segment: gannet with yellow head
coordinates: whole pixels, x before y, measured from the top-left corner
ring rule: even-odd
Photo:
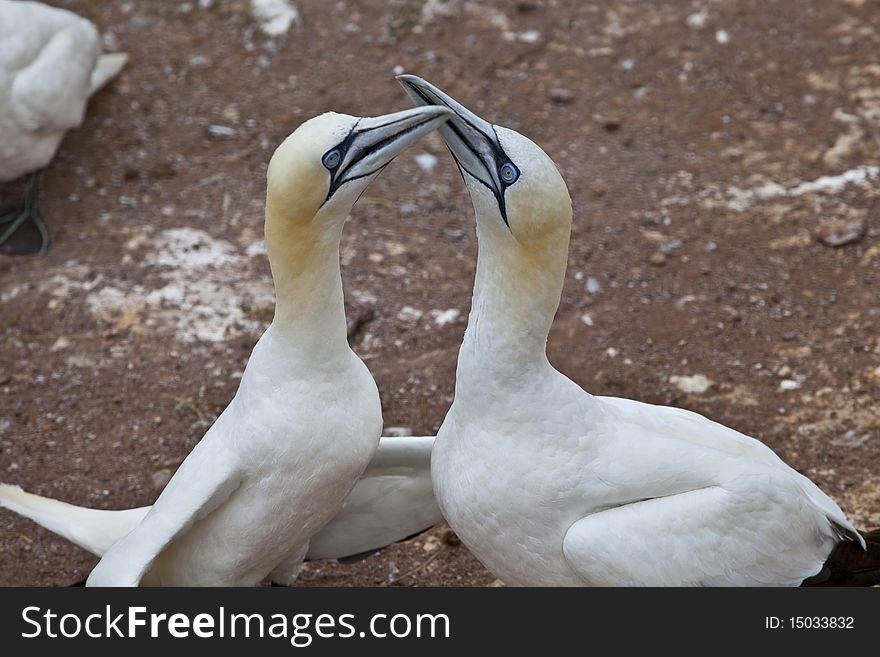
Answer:
[[[454,156],[472,199],[477,223],[478,257],[472,307],[458,361],[454,401],[436,437],[431,459],[434,490],[448,523],[483,564],[506,584],[546,586],[699,585],[799,585],[807,579],[868,584],[880,581],[880,533],[860,536],[833,501],[760,442],[689,411],[615,398],[593,396],[549,365],[545,342],[560,300],[566,264],[572,212],[568,189],[552,160],[533,142],[516,132],[484,121],[433,85],[408,74],[399,79],[416,105],[441,105],[456,113],[440,130]]]
[[[382,426],[380,399],[371,374],[347,344],[339,255],[340,236],[350,209],[373,178],[403,149],[442,123],[451,113],[445,108],[425,107],[374,118],[358,118],[331,112],[305,122],[278,147],[268,167],[265,224],[266,244],[277,295],[275,318],[253,350],[235,397],[179,468],[158,499],[135,528],[112,545],[88,578],[88,585],[216,585],[245,586],[257,584],[275,570],[293,574],[308,550],[309,541],[338,511],[376,451]]]

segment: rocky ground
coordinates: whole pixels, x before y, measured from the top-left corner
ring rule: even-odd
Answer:
[[[234,393],[248,353],[271,317],[273,298],[261,236],[264,173],[272,149],[304,119],[329,109],[360,115],[381,113],[409,106],[393,79],[395,71],[412,71],[434,82],[484,117],[530,135],[558,162],[571,190],[576,213],[566,287],[549,345],[551,362],[591,392],[688,407],[761,439],[832,495],[858,526],[880,526],[880,36],[876,0],[503,1],[497,0],[296,1],[298,13],[260,19],[246,0],[173,2],[54,1],[98,23],[108,50],[126,50],[132,59],[120,78],[93,99],[83,128],[69,135],[43,177],[40,205],[55,241],[47,257],[0,259],[0,479],[52,497],[105,509],[149,504]],[[460,180],[439,139],[434,135],[391,165],[356,207],[343,237],[343,276],[352,312],[364,320],[351,341],[379,382],[388,431],[435,433],[452,399],[455,359],[468,311],[476,250],[471,209]],[[441,527],[354,565],[308,564],[301,585],[488,585],[495,580]],[[0,585],[66,585],[85,577],[95,559],[25,520],[0,510]],[[21,188],[9,184],[0,193],[9,202]]]

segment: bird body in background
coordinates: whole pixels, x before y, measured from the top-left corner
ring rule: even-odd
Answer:
[[[472,307],[458,361],[454,401],[436,437],[431,460],[433,486],[442,512],[462,541],[491,572],[509,585],[551,586],[706,585],[795,586],[804,583],[880,583],[880,531],[862,536],[827,495],[760,442],[690,411],[592,395],[553,368],[546,357],[546,339],[561,297],[573,211],[567,188],[555,164],[537,145],[514,131],[488,123],[424,80],[408,75],[399,79],[417,106],[436,104],[455,110],[455,116],[439,128],[465,180],[476,214],[478,257]]]
[[[21,252],[47,249],[48,234],[36,210],[36,173],[52,160],[65,133],[82,125],[88,98],[120,71],[128,59],[124,53],[102,54],[100,37],[96,28],[91,22],[69,11],[30,1],[0,0],[0,183],[28,175],[23,208],[0,210],[0,251]],[[29,222],[38,230],[40,244],[27,246],[27,242],[10,241],[18,230]]]
[[[112,544],[88,578],[87,586],[177,585],[249,586],[258,584],[274,572],[289,580],[307,553],[310,541],[339,511],[377,449],[383,422],[377,387],[368,369],[348,346],[339,257],[342,228],[356,200],[380,171],[400,152],[447,119],[448,109],[424,107],[370,119],[327,113],[305,122],[276,149],[267,172],[265,241],[276,292],[275,319],[253,349],[235,397],[181,465],[153,505],[134,528]]]

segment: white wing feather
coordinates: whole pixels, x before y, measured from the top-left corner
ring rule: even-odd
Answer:
[[[383,437],[371,463],[347,499],[343,508],[337,516],[312,538],[308,559],[342,558],[385,547],[443,521],[435,500],[430,479],[430,457],[434,437]],[[16,486],[0,484],[0,506],[28,518],[101,558],[114,543],[134,530],[144,520],[152,506],[124,510],[104,510],[85,508],[26,492]]]
[[[574,523],[564,538],[563,551],[570,566],[588,583],[596,585],[629,584],[658,585],[796,585],[817,572],[839,539],[862,540],[836,504],[807,479],[790,468],[762,443],[691,412],[615,398],[598,398],[607,416],[602,428],[610,437],[603,447],[603,464],[597,474],[609,489],[608,504]]]

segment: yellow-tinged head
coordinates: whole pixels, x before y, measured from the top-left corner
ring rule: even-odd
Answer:
[[[474,204],[481,235],[497,237],[524,256],[546,257],[564,260],[571,228],[571,200],[565,183],[555,164],[545,152],[533,142],[515,131],[487,122],[429,83],[415,76],[405,75],[398,78],[410,98],[419,106],[439,105],[453,110],[456,114],[438,130],[447,143],[467,185]]]
[[[267,210],[274,218],[295,223],[309,222],[319,217],[331,216],[344,218],[364,189],[394,157],[425,134],[436,128],[453,114],[448,108],[435,107],[420,107],[382,116],[362,118],[330,112],[315,117],[303,123],[276,149],[268,167]]]
[[[295,271],[310,264],[305,256],[319,249],[322,244],[335,248],[345,219],[361,194],[369,184],[394,157],[425,134],[436,128],[452,114],[449,109],[434,106],[416,108],[377,117],[360,118],[331,112],[320,115],[305,122],[277,148],[270,162],[267,175],[266,222],[266,242],[273,271],[280,266]]]
[[[564,181],[553,161],[532,141],[512,130],[487,122],[429,83],[415,76],[405,75],[398,78],[411,99],[419,106],[438,105],[454,110],[454,116],[438,129],[448,145],[467,185],[475,209],[479,250],[473,305],[484,321],[471,323],[488,327],[497,344],[499,332],[494,323],[504,324],[504,332],[531,335],[534,343],[542,345],[559,302],[566,267],[572,215],[571,199]],[[485,321],[492,315],[498,322]]]

